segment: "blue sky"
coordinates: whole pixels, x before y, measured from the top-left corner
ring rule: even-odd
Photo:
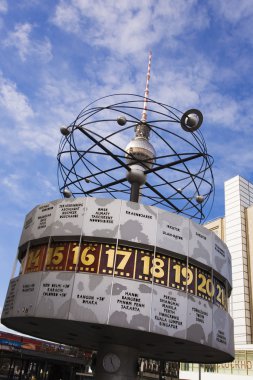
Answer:
[[[0,91],[1,165],[0,169],[1,203],[0,221],[1,225],[0,250],[1,259],[0,274],[0,312],[2,308],[15,256],[25,214],[37,204],[59,198],[56,172],[57,166],[56,155],[60,140],[59,127],[71,123],[83,107],[99,97],[118,92],[144,94],[149,48],[153,52],[150,88],[150,97],[184,111],[190,108],[199,108],[205,117],[202,132],[205,137],[209,152],[214,158],[214,173],[216,185],[216,195],[214,207],[210,218],[224,215],[223,182],[238,174],[253,182],[253,13],[252,0],[84,0],[41,1],[37,0],[10,1],[0,0]]]

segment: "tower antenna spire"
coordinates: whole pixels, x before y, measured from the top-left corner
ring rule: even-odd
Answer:
[[[149,85],[151,69],[152,52],[150,49],[149,54],[148,67],[146,79],[146,86],[144,96],[143,110],[142,113],[141,122],[145,123],[147,120],[147,106],[149,94]]]
[[[139,201],[141,190],[142,185],[146,182],[146,177],[145,170],[152,169],[155,160],[156,154],[155,149],[149,141],[150,127],[147,122],[147,108],[149,93],[149,85],[152,54],[150,50],[149,55],[148,67],[144,99],[143,108],[140,122],[137,123],[135,127],[135,137],[129,143],[125,149],[126,153],[126,162],[128,166],[132,169],[127,172],[127,177],[128,181],[131,185],[131,190],[130,201],[137,202]]]

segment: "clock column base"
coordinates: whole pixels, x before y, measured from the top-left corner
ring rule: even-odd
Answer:
[[[110,344],[101,346],[98,352],[97,357],[96,367],[95,374],[95,380],[136,380],[137,376],[138,364],[138,351],[133,348],[119,345]]]

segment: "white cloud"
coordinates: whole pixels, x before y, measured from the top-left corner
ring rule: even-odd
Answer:
[[[24,166],[21,170],[20,166],[18,169],[11,172],[6,172],[2,173],[0,181],[1,188],[5,198],[18,206],[22,204],[25,205],[28,198],[33,198],[35,190],[32,184],[28,187],[27,186],[31,179],[29,174],[33,173],[33,169],[31,167],[29,172],[27,163],[23,162]],[[36,184],[38,188],[44,188],[45,192],[48,192],[44,185],[44,183],[38,179],[37,180]],[[19,219],[16,214],[16,216],[20,223],[23,218],[19,215]],[[9,220],[6,223],[11,224]],[[15,226],[17,224],[13,221]]]
[[[210,5],[214,7],[217,13],[218,13],[224,17],[229,21],[233,23],[236,23],[243,20],[253,16],[253,13],[252,0],[229,0],[229,5],[227,1],[221,0],[211,0]]]
[[[50,75],[46,75],[43,86],[38,93],[38,99],[35,100],[18,90],[16,84],[0,75],[0,106],[1,116],[0,127],[4,132],[0,141],[0,145],[5,148],[5,153],[9,157],[8,161],[16,160],[16,156],[23,152],[27,155],[29,151],[39,152],[43,152],[47,155],[56,157],[56,155],[61,136],[59,132],[59,126],[72,122],[76,115],[82,108],[81,100],[84,96],[81,85],[75,84],[65,79],[58,80]],[[34,103],[31,106],[29,99]],[[88,100],[83,103],[87,104]]]
[[[8,7],[7,0],[0,0],[0,12],[2,13],[6,13],[8,9]]]
[[[2,112],[7,112],[9,116],[10,116],[17,121],[21,122],[25,122],[29,117],[33,116],[33,111],[30,105],[27,97],[21,92],[17,90],[16,84],[6,79],[0,74],[0,108],[2,108]]]
[[[18,174],[9,174],[9,175],[3,178],[1,178],[1,182],[2,186],[6,188],[8,193],[10,193],[12,197],[19,198],[20,200],[20,197],[23,198],[21,193],[19,184],[22,179],[20,175]]]
[[[252,173],[252,165],[253,157],[252,144],[251,142],[253,137],[252,135],[250,141],[246,142],[245,138],[237,136],[233,136],[227,138],[222,142],[221,142],[217,132],[217,140],[207,140],[208,148],[209,153],[213,154],[215,159],[214,164],[214,176],[217,189],[223,188],[224,181],[237,175],[240,175],[246,179],[251,177]]]
[[[80,22],[78,10],[70,4],[61,1],[59,5],[57,6],[55,14],[53,18],[53,22],[58,26],[64,28],[65,31],[69,32],[76,33],[80,31],[79,22]]]
[[[158,0],[160,1],[142,0],[138,1],[132,0],[128,1],[124,0],[118,2],[111,0],[102,1],[82,0],[74,0],[70,3],[62,0],[56,9],[55,14],[52,20],[57,26],[67,32],[78,33],[81,39],[90,45],[101,46],[105,47],[121,55],[132,54],[137,54],[144,50],[146,51],[154,44],[163,41],[168,46],[172,46],[176,44],[175,37],[179,35],[187,30],[191,33],[207,26],[209,18],[204,8],[200,10],[196,6],[198,1],[194,0],[184,1],[185,0],[170,1]]]
[[[52,49],[50,41],[46,38],[43,40],[38,40],[32,39],[32,36],[31,36],[33,28],[32,24],[28,23],[18,24],[14,27],[14,31],[10,32],[7,37],[4,41],[4,45],[8,47],[14,47],[18,52],[21,60],[24,62],[31,57],[35,57],[46,62],[50,61],[52,57]]]
[[[210,92],[208,95],[207,93],[204,100],[206,111],[206,117],[208,121],[214,125],[217,125],[235,130],[240,128],[241,121],[240,119],[241,117],[240,112],[241,114],[242,105],[234,99],[226,95],[222,95],[218,92]]]
[[[58,190],[54,184],[52,184],[52,183],[47,176],[39,172],[38,171],[36,177],[40,188],[43,188],[43,191],[49,196],[51,196],[57,192]]]
[[[223,0],[209,0],[209,3],[215,13],[217,17],[217,20],[221,21],[226,28],[224,28],[222,35],[219,37],[223,40],[224,48],[230,47],[231,53],[235,54],[236,59],[240,60],[240,57],[236,54],[238,51],[238,45],[242,46],[247,42],[253,45],[253,34],[252,29],[253,17],[253,13],[252,0],[230,0],[228,6],[228,2]],[[230,29],[228,34],[227,29],[228,25]]]
[[[85,86],[87,82],[81,80],[83,79],[79,77],[77,81],[68,76],[59,77],[58,73],[56,72],[53,74],[44,73],[43,78],[43,85],[40,91],[39,95],[44,102],[43,107],[50,107],[52,112],[57,113],[58,116],[63,114],[63,118],[67,121],[70,116],[73,117],[73,107],[75,107],[75,104],[84,102],[84,106],[86,101],[87,102],[91,101],[89,95]],[[62,107],[61,112],[59,112],[59,107]],[[57,110],[54,110],[56,106]]]
[[[18,49],[21,60],[25,60],[27,55],[28,55],[30,48],[30,35],[32,28],[31,24],[26,23],[24,24],[19,24],[15,26],[15,30],[14,31],[10,33],[5,43],[8,46],[12,46]]]

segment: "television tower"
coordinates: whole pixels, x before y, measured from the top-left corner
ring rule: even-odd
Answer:
[[[131,170],[127,172],[127,179],[131,186],[131,191],[130,200],[134,202],[139,202],[140,190],[141,186],[145,183],[146,179],[146,174],[143,172],[148,169],[151,169],[155,160],[156,153],[153,145],[149,142],[150,132],[150,127],[147,123],[147,116],[149,92],[149,86],[151,67],[152,52],[150,50],[149,55],[148,68],[147,72],[145,93],[144,94],[144,100],[142,114],[140,122],[136,125],[135,130],[135,137],[130,141],[125,150],[127,152],[126,157],[127,164],[131,167]]]

